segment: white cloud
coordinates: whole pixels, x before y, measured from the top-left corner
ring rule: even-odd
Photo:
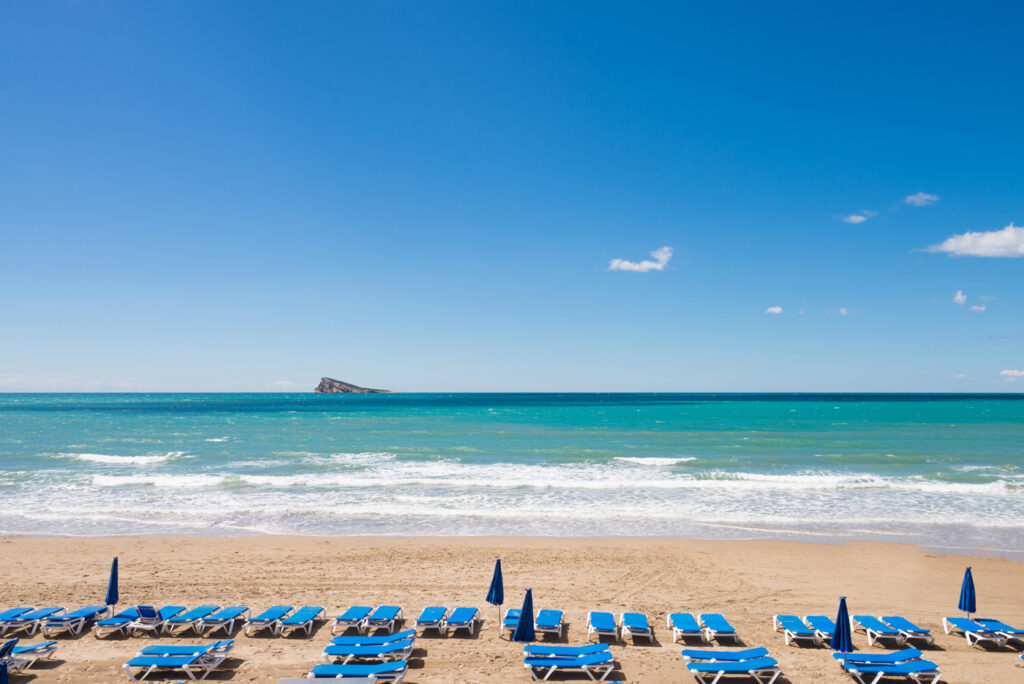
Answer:
[[[949,237],[941,243],[927,247],[925,251],[934,253],[941,252],[956,256],[1003,257],[1011,258],[1018,257],[1024,257],[1024,227],[1017,227],[1012,223],[1002,229],[994,231],[971,231]]]
[[[851,214],[841,218],[843,222],[851,224],[859,224],[864,222],[873,217],[878,215],[878,212],[867,210],[861,211],[863,212]]]
[[[276,381],[268,383],[267,388],[272,391],[281,392],[290,392],[300,388],[299,384],[295,382],[286,380]]]
[[[964,294],[962,290],[958,290],[955,294],[952,300],[955,303],[959,305],[964,305],[967,299],[966,295]]]
[[[1000,375],[1008,382],[1012,382],[1024,377],[1024,370],[1012,369],[1008,369],[1000,371]]]
[[[912,195],[906,196],[903,201],[906,204],[919,207],[934,204],[940,200],[939,196],[923,192],[919,192]]]
[[[967,378],[967,374],[963,373],[959,373],[952,375],[952,378],[956,379],[960,379]]]
[[[652,271],[663,271],[667,266],[673,254],[673,247],[665,246],[651,252],[650,255],[654,260],[645,260],[638,262],[634,262],[617,258],[613,259],[609,262],[608,270],[638,272],[644,273]]]
[[[984,312],[986,309],[986,305],[982,304],[983,305],[971,305],[969,308],[970,311],[977,312]]]
[[[847,316],[849,313],[848,309],[844,307],[843,307],[839,309],[839,314],[843,316]]]
[[[765,310],[765,314],[782,314],[784,309],[780,306],[771,306]]]

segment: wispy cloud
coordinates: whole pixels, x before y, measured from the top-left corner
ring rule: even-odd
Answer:
[[[765,310],[765,314],[782,314],[784,309],[780,306],[771,306]]]
[[[1008,369],[1000,371],[1000,375],[1008,382],[1012,382],[1018,379],[1024,378],[1024,370],[1014,369]]]
[[[295,391],[301,387],[298,383],[286,380],[268,382],[267,389],[278,392],[288,392]]]
[[[652,271],[664,271],[673,255],[673,247],[666,246],[655,250],[649,254],[654,260],[645,260],[638,262],[634,262],[617,258],[610,261],[607,270],[618,271],[640,272],[644,273]]]
[[[923,192],[918,192],[914,194],[906,196],[903,200],[904,203],[908,205],[919,207],[931,205],[937,203],[940,199],[940,197],[936,195]]]
[[[986,305],[982,304],[983,305],[971,305],[969,308],[970,311],[975,312],[983,312],[987,309]]]
[[[953,297],[952,301],[957,304],[962,306],[966,303],[967,299],[966,295],[964,294],[962,290],[957,290]]]
[[[869,210],[865,210],[859,213],[850,214],[841,218],[843,222],[851,224],[859,224],[864,222],[873,217],[878,215],[878,212]]]
[[[1024,227],[1017,227],[1012,223],[1000,230],[990,231],[971,231],[951,236],[941,243],[927,247],[925,251],[933,253],[946,253],[952,256],[1007,257],[1007,258],[1024,257]]]

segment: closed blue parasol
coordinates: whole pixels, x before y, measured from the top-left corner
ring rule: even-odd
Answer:
[[[119,599],[118,584],[118,558],[115,557],[112,563],[106,596],[105,597],[105,604],[108,606],[113,606],[118,603]]]
[[[500,635],[501,631],[500,607],[504,601],[503,579],[501,565],[501,560],[499,557],[496,561],[491,583],[489,589],[486,599],[487,602],[493,605],[499,606],[499,617],[498,622]]]
[[[970,618],[970,614],[976,612],[976,596],[971,567],[967,567],[964,576],[959,599],[958,608],[966,613],[968,618]]]
[[[846,603],[846,598],[844,595],[840,600],[836,623],[835,631],[829,645],[834,651],[842,653],[848,653],[853,650],[850,619]]]
[[[531,642],[535,640],[535,634],[533,606],[532,589],[527,589],[524,599],[519,619],[515,630],[512,636],[512,640],[516,642]]]
[[[0,663],[0,684],[9,684],[8,672],[8,668],[6,663]]]

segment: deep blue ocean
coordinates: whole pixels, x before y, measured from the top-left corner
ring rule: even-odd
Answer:
[[[573,536],[639,535],[727,539],[888,540],[923,544],[945,550],[1020,556],[1024,551],[1024,395],[437,394],[351,395],[267,394],[0,394],[0,534],[119,534],[540,535]]]

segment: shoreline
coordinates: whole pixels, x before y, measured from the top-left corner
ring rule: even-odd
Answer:
[[[522,665],[521,647],[497,636],[496,608],[484,602],[495,557],[503,558],[506,602],[502,609],[518,608],[525,588],[534,588],[535,608],[561,608],[569,625],[568,644],[586,641],[586,612],[593,610],[646,612],[655,631],[656,644],[612,646],[619,667],[612,680],[692,682],[664,624],[669,611],[722,612],[737,629],[746,645],[768,647],[790,682],[849,682],[826,649],[789,647],[770,625],[774,613],[834,614],[839,594],[849,596],[851,613],[900,614],[936,632],[938,649],[925,654],[943,668],[943,682],[1011,681],[1022,673],[1016,651],[987,652],[968,648],[963,638],[942,634],[941,617],[954,614],[964,565],[973,565],[980,613],[1024,627],[1024,563],[1016,560],[940,554],[912,546],[884,542],[720,541],[633,537],[586,539],[538,537],[398,537],[267,535],[209,536],[163,536],[121,537],[0,536],[0,576],[6,605],[58,605],[73,609],[102,600],[111,556],[120,558],[120,609],[136,603],[250,605],[256,613],[273,604],[324,605],[330,617],[355,604],[402,604],[408,625],[427,605],[477,606],[485,622],[478,638],[420,638],[406,681],[414,684],[531,680]],[[321,627],[311,639],[253,638],[237,635],[230,676],[214,673],[208,680],[274,683],[278,677],[300,677],[319,661],[330,631]],[[150,640],[143,638],[98,640],[60,638],[59,663],[31,670],[37,683],[127,681],[119,666]],[[857,649],[876,651],[860,633],[853,638]],[[197,643],[193,637],[161,639],[161,643]]]

